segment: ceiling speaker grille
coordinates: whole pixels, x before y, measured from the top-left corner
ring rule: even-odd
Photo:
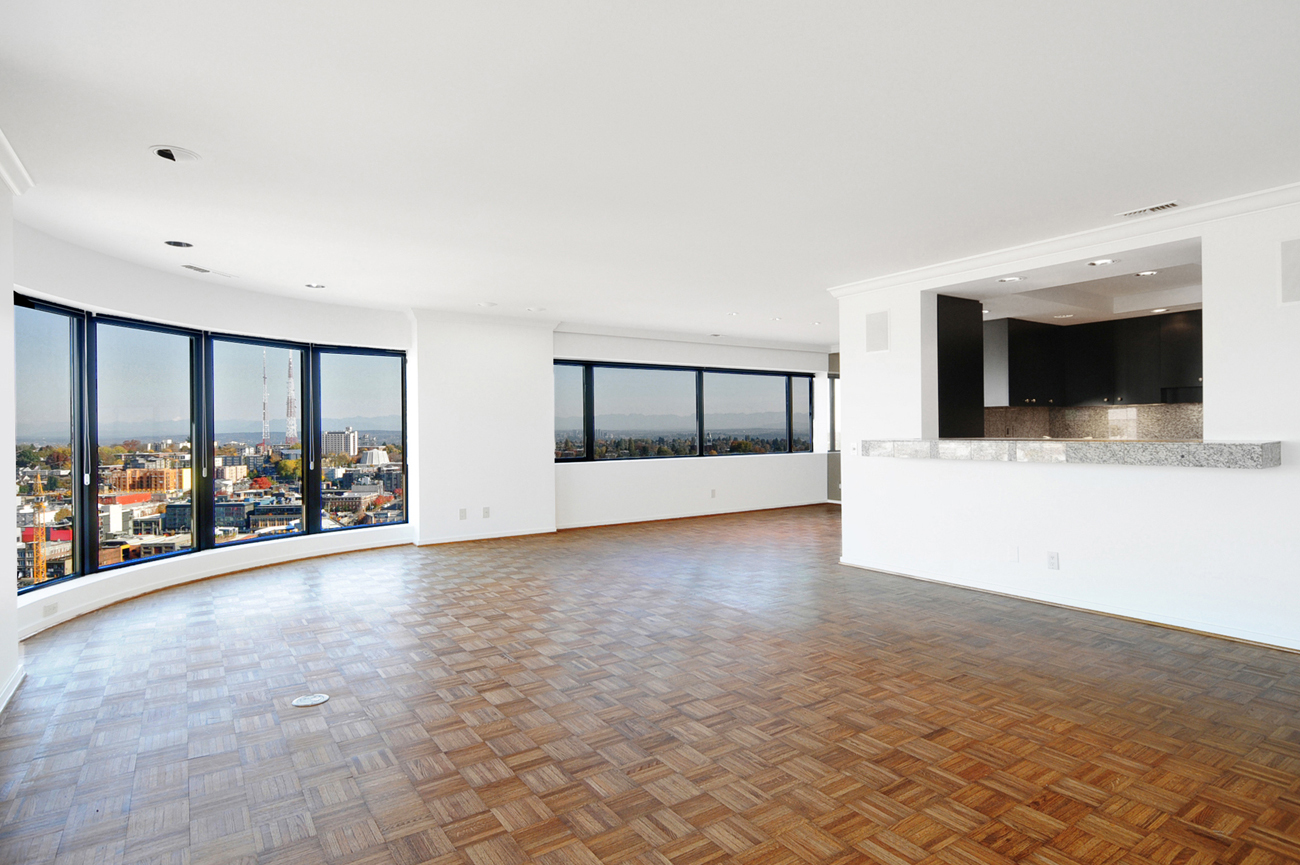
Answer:
[[[1180,202],[1176,200],[1170,201],[1117,214],[1115,215],[1120,217],[1129,218],[1150,214],[1166,211],[1181,206]]]

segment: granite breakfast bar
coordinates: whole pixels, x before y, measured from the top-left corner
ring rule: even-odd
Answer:
[[[922,440],[862,440],[859,452],[863,457],[1037,463],[1068,463],[1257,469],[1281,466],[1281,442],[1235,442],[1095,440],[926,439]]]

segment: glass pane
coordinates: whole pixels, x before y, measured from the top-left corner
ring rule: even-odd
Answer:
[[[304,353],[300,350],[215,340],[213,351],[214,404],[214,442],[213,467],[214,509],[217,544],[303,532],[301,417]]]
[[[812,452],[812,378],[803,376],[791,376],[791,404],[793,452]]]
[[[705,372],[704,376],[705,454],[720,454],[786,452],[786,376]]]
[[[596,459],[614,459],[697,454],[696,375],[693,371],[596,367],[594,371],[595,455]]]
[[[401,522],[406,519],[402,403],[402,359],[396,356],[321,353],[322,474],[322,529],[329,530],[352,526]]]
[[[192,490],[191,337],[99,323],[97,327],[100,562],[102,566],[193,548]]]
[[[75,505],[73,486],[72,319],[63,315],[15,307],[17,521],[19,535],[16,585],[20,588],[73,574],[73,533]]]
[[[831,398],[833,410],[832,425],[832,440],[831,449],[838,452],[841,448],[841,402],[840,379],[836,377],[830,379]]]
[[[556,364],[554,368],[555,382],[555,457],[560,458],[579,458],[585,456],[585,434],[583,418],[583,366]]]

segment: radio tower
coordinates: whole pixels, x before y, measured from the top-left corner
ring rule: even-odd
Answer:
[[[262,407],[262,442],[261,449],[263,454],[269,453],[269,442],[270,434],[268,404],[268,397],[269,393],[267,380],[266,353],[265,348],[263,351],[263,384]]]
[[[286,424],[285,443],[287,447],[298,443],[298,415],[294,384],[293,352],[289,352],[286,415]]]

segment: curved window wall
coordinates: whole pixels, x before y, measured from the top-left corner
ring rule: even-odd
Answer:
[[[18,590],[24,592],[82,575],[126,567],[137,561],[279,537],[406,522],[405,356],[402,352],[256,340],[95,315],[15,295]]]

